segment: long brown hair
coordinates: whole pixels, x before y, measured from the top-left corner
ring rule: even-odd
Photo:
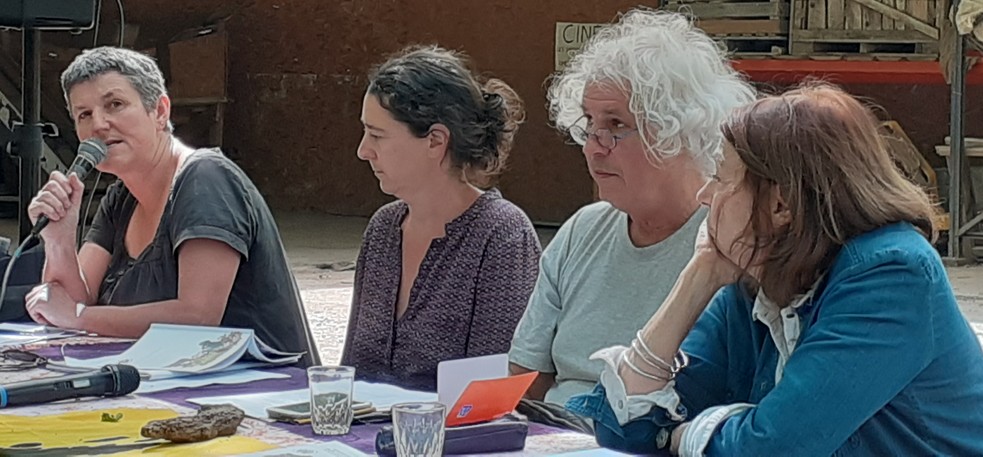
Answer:
[[[894,164],[879,133],[877,120],[871,110],[840,89],[825,83],[810,83],[780,95],[763,98],[735,112],[722,128],[725,137],[734,147],[747,169],[744,182],[755,196],[747,229],[753,237],[752,250],[768,253],[760,261],[761,273],[757,283],[766,296],[783,307],[796,295],[803,293],[826,271],[844,243],[856,236],[892,223],[904,221],[911,223],[931,241],[935,236],[932,224],[933,207],[924,191],[904,178]],[[777,230],[772,225],[768,202],[776,184],[791,214],[791,223]]]

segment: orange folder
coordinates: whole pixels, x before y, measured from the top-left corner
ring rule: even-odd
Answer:
[[[471,381],[448,414],[445,422],[448,427],[471,424],[493,420],[501,417],[513,411],[538,374],[537,371],[523,374],[494,379]]]

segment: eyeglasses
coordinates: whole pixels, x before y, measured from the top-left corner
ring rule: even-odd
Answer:
[[[91,368],[69,366],[59,362],[53,362],[49,358],[27,351],[16,349],[7,349],[0,352],[0,372],[7,372],[22,371],[37,368],[44,368],[50,370],[70,373],[74,373],[91,371]]]
[[[0,352],[0,372],[11,371],[19,371],[42,367],[48,363],[47,358],[38,355],[30,352],[14,349],[10,349]]]
[[[604,149],[612,150],[616,147],[619,140],[622,140],[638,132],[637,128],[621,133],[615,134],[608,129],[597,129],[590,133],[585,126],[586,124],[585,118],[582,118],[570,126],[568,130],[571,137],[578,145],[585,146],[592,136]]]

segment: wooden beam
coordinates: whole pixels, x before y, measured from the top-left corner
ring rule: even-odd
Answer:
[[[826,0],[810,0],[806,2],[808,6],[808,29],[828,29],[827,18],[827,12],[826,8],[827,4]]]
[[[788,16],[789,7],[788,3],[770,2],[754,2],[752,3],[705,3],[675,4],[667,6],[667,9],[686,14],[690,13],[698,18],[712,19],[717,18],[744,17],[765,17],[776,18]]]
[[[882,30],[881,23],[884,15],[875,10],[868,8],[861,8],[861,19],[864,30],[874,30],[878,31]],[[879,5],[881,0],[875,0]]]
[[[936,41],[922,33],[912,30],[792,30],[792,41],[828,42],[833,43],[839,42],[860,43],[866,42],[885,43],[930,43]]]
[[[938,40],[940,35],[939,29],[928,24],[904,12],[888,6],[875,0],[849,0],[897,21],[901,21],[905,23],[906,28],[910,28],[919,32],[923,33],[932,38]]]
[[[909,0],[906,11],[914,17],[932,23],[934,22],[934,15],[930,14],[929,9],[929,1],[913,0]]]
[[[705,32],[710,35],[724,35],[757,34],[780,35],[788,34],[788,24],[787,20],[772,19],[767,20],[702,20],[696,22],[696,26]]]
[[[966,146],[964,150],[965,150],[966,157],[976,157],[983,158],[983,148],[979,147],[972,147]],[[942,157],[950,157],[950,145],[936,145],[935,150],[936,154]]]
[[[846,13],[844,0],[829,0],[827,4],[827,28],[834,30],[844,30],[845,28]]]
[[[882,14],[882,30],[895,30],[904,29],[904,22],[894,20],[888,16]],[[901,12],[905,12],[904,7],[904,0],[899,1],[897,0],[880,0],[886,5]]]
[[[845,4],[845,21],[844,28],[850,30],[861,30],[865,29],[863,18],[863,9],[859,4],[848,1]]]

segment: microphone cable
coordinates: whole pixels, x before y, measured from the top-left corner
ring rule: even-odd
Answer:
[[[11,256],[7,264],[0,287],[0,310],[2,310],[8,286],[9,279],[16,261],[20,258],[24,251],[28,250],[36,246],[42,241],[40,234],[29,233],[28,235],[15,250]],[[79,224],[77,228],[77,236],[76,251],[81,243],[81,235],[86,222],[81,213],[79,216]],[[89,193],[88,205],[86,205],[86,214],[88,213],[100,178],[102,173],[100,171],[97,176],[95,184]],[[85,188],[83,189],[83,201],[84,197]]]
[[[16,260],[20,257],[28,245],[35,240],[35,235],[29,234],[15,250],[8,262],[3,276],[2,283],[0,286],[0,310],[2,310],[8,285],[9,278]]]

